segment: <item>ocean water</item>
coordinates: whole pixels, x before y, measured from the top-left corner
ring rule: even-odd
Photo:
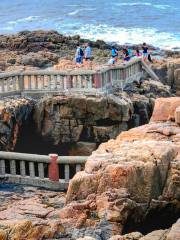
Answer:
[[[24,30],[33,30],[42,29],[47,30],[54,29],[61,33],[69,35],[79,34],[81,36],[93,40],[101,39],[107,42],[115,42],[121,44],[138,44],[144,42],[165,49],[180,49],[180,0],[95,0],[13,0],[0,0],[0,33],[13,33]]]

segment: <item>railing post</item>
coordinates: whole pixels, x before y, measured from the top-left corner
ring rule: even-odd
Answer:
[[[102,73],[98,72],[94,75],[95,79],[95,88],[101,88],[102,86],[101,78],[101,74]]]
[[[58,156],[57,154],[49,154],[51,162],[50,163],[48,167],[48,176],[51,181],[57,181],[55,182],[59,181],[59,167],[57,162]]]
[[[0,175],[5,175],[5,160],[0,160]]]
[[[22,93],[24,90],[24,77],[21,73],[18,78],[19,82],[19,88]]]

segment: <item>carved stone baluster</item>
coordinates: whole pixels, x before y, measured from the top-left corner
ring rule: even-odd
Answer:
[[[28,78],[28,89],[30,90],[34,88],[32,78],[31,80],[31,75],[29,75]]]
[[[21,92],[25,90],[26,89],[25,86],[25,76],[23,75],[19,75],[18,78],[19,89]],[[28,88],[28,81],[27,83],[27,90]]]
[[[88,77],[88,88],[91,89],[93,88],[93,77],[94,76],[90,75]]]
[[[76,164],[76,173],[80,171],[81,171],[81,165],[80,164]]]
[[[68,181],[69,181],[70,177],[70,168],[68,164],[66,164],[65,167],[65,180]]]
[[[10,174],[15,175],[16,175],[16,164],[15,160],[10,160]]]
[[[41,75],[41,85],[40,89],[42,90],[46,87],[43,85],[45,85],[44,81],[46,80],[44,80],[45,76],[43,75]]]
[[[64,90],[67,90],[68,87],[67,82],[67,76],[66,75],[62,76],[63,78],[63,82]]]
[[[29,162],[29,167],[30,177],[34,178],[35,177],[35,173],[34,162]]]
[[[49,80],[47,75],[44,75],[44,89],[46,89],[47,90],[49,85],[47,84],[49,84]]]
[[[5,160],[0,160],[0,175],[5,175]]]
[[[16,91],[16,77],[15,75],[12,79],[12,91]]]
[[[36,90],[40,88],[39,85],[40,87],[41,81],[41,76],[39,75],[34,75],[35,88]]]
[[[38,163],[38,174],[39,178],[43,178],[42,179],[44,178],[44,167],[43,163]]]
[[[34,75],[32,76],[33,75],[29,76],[29,85],[30,89],[35,90],[36,88],[36,79]],[[37,76],[36,75],[36,77],[37,77]]]
[[[47,75],[48,86],[48,90],[51,90],[51,76],[49,75]]]
[[[59,88],[59,89],[64,90],[64,77],[60,75],[58,76]]]
[[[1,92],[3,93],[5,91],[4,88],[4,79],[2,79],[0,80],[1,82]]]
[[[26,161],[20,161],[20,175],[24,177],[26,175],[25,162]]]

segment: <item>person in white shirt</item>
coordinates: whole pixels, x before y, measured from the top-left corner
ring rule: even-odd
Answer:
[[[85,49],[85,59],[86,61],[90,61],[91,59],[91,50],[90,43],[87,43],[87,45]]]

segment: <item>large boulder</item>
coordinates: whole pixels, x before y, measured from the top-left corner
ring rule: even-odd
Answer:
[[[119,98],[113,95],[109,95],[108,97],[102,96],[83,96],[79,95],[71,96],[67,96],[47,97],[42,99],[37,103],[35,112],[34,116],[37,128],[40,134],[45,138],[50,140],[54,145],[58,145],[59,143],[74,142],[91,142],[93,138],[96,143],[108,140],[112,137],[116,137],[120,132],[127,129],[127,124],[131,117],[133,110],[133,106],[131,101],[127,98]]]
[[[175,118],[176,108],[180,107],[180,97],[173,97],[171,98],[160,98],[156,101],[153,113],[151,120],[152,121],[164,121],[173,120],[174,122]]]
[[[129,219],[136,224],[141,222],[143,224],[144,219],[157,211],[161,214],[167,211],[167,216],[169,209],[174,212],[175,220],[179,214],[180,188],[178,183],[180,175],[180,127],[175,122],[174,113],[179,103],[179,98],[170,98],[162,101],[162,99],[157,99],[154,116],[162,116],[158,112],[165,106],[170,106],[167,108],[167,115],[163,116],[160,123],[158,117],[152,122],[146,125],[121,133],[115,140],[111,140],[106,143],[101,144],[97,150],[89,157],[86,163],[84,171],[77,173],[70,182],[67,194],[66,202],[72,206],[81,201],[81,204],[91,198],[91,206],[93,202],[93,209],[88,208],[88,213],[81,226],[85,227],[89,220],[89,215],[95,211],[99,220],[119,226],[119,232],[121,234]],[[156,238],[159,240],[161,232],[155,234]],[[68,215],[65,216],[68,220]],[[149,239],[148,236],[144,239]],[[167,121],[169,119],[172,121]]]

